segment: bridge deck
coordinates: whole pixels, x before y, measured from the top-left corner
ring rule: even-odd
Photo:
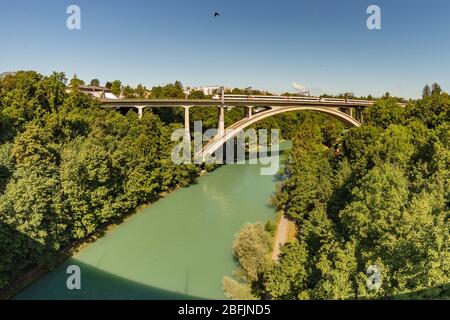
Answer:
[[[117,100],[100,100],[102,106],[119,108],[128,107],[169,107],[192,106],[201,106],[216,107],[222,105],[221,100],[205,99],[201,100],[179,99],[166,99],[162,100],[154,99],[119,99]],[[279,107],[298,106],[317,106],[334,108],[339,107],[368,107],[374,103],[341,102],[333,101],[308,101],[270,100],[265,101],[263,100],[230,100],[224,99],[224,106],[236,106],[269,107],[281,106]]]

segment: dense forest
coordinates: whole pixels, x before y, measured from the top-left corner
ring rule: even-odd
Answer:
[[[107,224],[115,221],[134,211],[138,206],[152,202],[163,193],[192,182],[199,173],[200,168],[190,165],[177,166],[173,164],[170,157],[173,146],[169,136],[179,124],[164,124],[159,117],[148,111],[140,121],[134,110],[125,114],[100,108],[95,100],[75,90],[67,95],[65,75],[61,73],[43,76],[35,72],[19,72],[0,79],[0,288],[4,287],[25,270],[40,265],[52,265],[58,252],[91,235]]]
[[[321,124],[315,121],[304,121],[297,129],[293,142],[294,146],[285,159],[282,175],[285,179],[280,184],[273,203],[297,225],[297,238],[282,249],[279,263],[267,262],[267,253],[270,247],[266,239],[271,234],[260,225],[246,226],[237,236],[233,247],[241,266],[236,278],[224,278],[224,288],[229,297],[237,299],[305,299],[450,298],[450,97],[435,84],[432,89],[425,87],[422,99],[411,103],[405,108],[398,107],[394,99],[383,99],[365,112],[366,122],[363,126],[340,132],[338,126]],[[381,287],[375,288],[368,286],[369,266],[376,266],[381,276]],[[332,119],[324,123],[334,123]]]

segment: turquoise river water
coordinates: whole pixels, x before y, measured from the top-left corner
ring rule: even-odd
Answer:
[[[232,243],[235,235],[245,223],[260,221],[264,223],[275,216],[275,210],[271,205],[271,197],[275,191],[277,180],[276,176],[264,176],[260,174],[260,165],[225,165],[201,177],[191,186],[177,190],[126,220],[125,222],[97,241],[89,245],[57,268],[16,295],[15,299],[219,299],[225,299],[222,288],[222,278],[226,275],[232,275],[237,266],[232,250]],[[69,276],[66,272],[68,265],[78,265],[81,270],[81,290],[68,290],[66,283]]]

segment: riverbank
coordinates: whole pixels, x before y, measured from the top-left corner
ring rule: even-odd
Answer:
[[[277,263],[279,261],[279,257],[280,251],[282,246],[296,240],[297,231],[295,223],[287,218],[287,216],[281,212],[277,218],[276,229],[274,238],[272,254],[271,258],[273,262]]]
[[[127,222],[127,220],[133,216],[141,213],[155,203],[160,200],[168,196],[174,191],[187,186],[178,186],[167,192],[164,192],[159,195],[149,203],[141,205],[123,216],[105,224],[91,235],[72,244],[68,247],[62,250],[55,258],[55,266],[58,267],[65,261],[91,244],[107,235],[122,224]],[[15,295],[53,270],[44,265],[34,267],[31,267],[6,287],[0,290],[0,300],[5,300],[10,299]],[[208,170],[201,170],[199,174],[192,183],[194,183],[198,178],[207,174]]]
[[[260,165],[226,165],[198,178],[195,183],[175,191],[134,215],[99,239],[85,247],[68,259],[60,266],[45,275],[14,296],[15,299],[187,299],[195,298],[212,299],[225,299],[222,287],[222,275],[232,273],[237,267],[230,244],[233,240],[234,236],[244,224],[267,220],[274,217],[275,211],[270,202],[278,179],[274,176],[260,176]],[[65,285],[67,279],[66,268],[71,265],[78,265],[82,270],[82,291],[68,291]]]

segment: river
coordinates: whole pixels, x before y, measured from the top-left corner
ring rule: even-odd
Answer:
[[[271,205],[271,197],[274,193],[277,180],[276,176],[264,176],[260,174],[260,165],[225,165],[197,179],[196,183],[177,190],[131,217],[122,224],[97,241],[87,246],[64,263],[16,295],[16,299],[224,299],[222,280],[224,275],[232,275],[237,266],[232,250],[232,243],[235,235],[245,223],[260,221],[264,223],[269,219],[275,217],[275,210]],[[78,265],[81,270],[81,290],[68,290],[66,282],[69,275],[66,271],[69,265]]]

